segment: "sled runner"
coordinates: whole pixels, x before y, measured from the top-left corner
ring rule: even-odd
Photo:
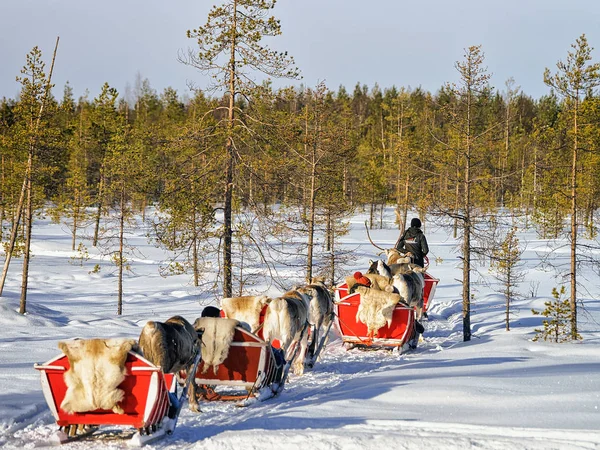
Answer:
[[[219,365],[215,374],[212,367],[205,368],[202,360],[198,366],[196,373],[196,382],[198,386],[197,397],[199,401],[245,401],[257,397],[262,399],[278,393],[283,386],[285,368],[287,364],[282,355],[280,350],[273,348],[270,344],[259,337],[243,328],[238,326],[235,330],[228,354],[223,363]]]
[[[42,364],[35,364],[34,368],[40,372],[43,394],[59,428],[53,439],[53,443],[60,444],[94,434],[103,424],[122,427],[132,427],[137,430],[128,442],[129,446],[141,446],[173,433],[181,408],[187,397],[187,384],[181,388],[181,394],[177,396],[177,382],[173,374],[165,374],[157,367],[133,351],[129,351],[125,361],[126,376],[118,388],[124,391],[124,396],[119,405],[124,412],[120,414],[109,410],[98,409],[91,411],[67,413],[61,407],[68,390],[64,375],[70,368],[69,360],[64,353]],[[196,355],[195,365],[199,360],[199,355]]]
[[[335,315],[335,325],[342,338],[346,348],[360,347],[367,348],[398,348],[401,352],[416,348],[419,336],[416,323],[414,309],[400,302],[395,307],[392,314],[391,323],[380,328],[374,336],[369,334],[367,326],[363,323],[357,320],[357,314],[361,299],[360,293],[356,292],[349,294],[348,285],[344,283],[336,287],[334,307]],[[426,312],[435,293],[436,285],[440,281],[425,272],[424,301],[423,312]]]

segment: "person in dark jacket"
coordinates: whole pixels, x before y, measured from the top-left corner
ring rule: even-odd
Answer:
[[[421,221],[417,218],[413,218],[411,221],[411,225],[403,234],[396,243],[395,248],[402,252],[411,252],[413,255],[413,263],[418,265],[424,268],[424,257],[428,254],[429,250],[426,238],[421,229]]]

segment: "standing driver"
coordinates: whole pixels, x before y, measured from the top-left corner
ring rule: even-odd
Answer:
[[[424,258],[429,251],[427,241],[421,229],[421,221],[417,218],[413,218],[411,221],[411,225],[403,234],[396,243],[395,247],[398,251],[405,252],[411,252],[413,256],[413,263],[422,267],[424,267]]]

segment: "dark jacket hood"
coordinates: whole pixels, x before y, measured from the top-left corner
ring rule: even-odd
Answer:
[[[422,230],[419,228],[414,227],[410,227],[406,230],[405,235],[405,237],[408,238],[413,238],[419,235],[419,234],[423,234]]]

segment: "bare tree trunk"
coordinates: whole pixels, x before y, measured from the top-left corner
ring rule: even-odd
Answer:
[[[458,216],[460,200],[459,196],[460,192],[459,185],[460,187],[460,163],[459,161],[460,155],[457,154],[456,169],[456,176],[455,195],[455,199],[454,214],[455,214],[453,230],[453,236],[455,240],[458,235]]]
[[[244,289],[245,285],[244,278],[244,259],[245,249],[244,242],[243,238],[241,239],[240,240],[240,251],[239,274],[239,283],[238,296],[242,296]]]
[[[511,278],[511,270],[510,265],[508,268],[506,282],[505,296],[506,298],[506,315],[505,319],[506,331],[510,331],[510,300],[512,279]]]
[[[471,205],[470,200],[471,190],[471,181],[470,177],[472,141],[471,140],[471,88],[468,89],[467,104],[466,149],[465,160],[464,187],[464,198],[463,247],[463,318],[463,341],[470,341],[471,337],[470,308],[471,297],[470,290],[471,252],[470,240],[471,236]]]
[[[375,194],[373,188],[370,189],[372,189],[371,196],[370,209],[369,224],[369,228],[372,229],[374,228],[374,210],[375,198]]]
[[[401,167],[401,162],[400,155],[398,155],[398,160],[396,170],[396,205],[395,212],[397,220],[398,229],[402,231],[403,223],[400,213],[401,207],[401,171],[400,173]]]
[[[347,179],[348,171],[346,162],[344,159],[343,166],[343,199],[345,200],[347,199],[348,185]]]
[[[26,231],[26,226],[24,226],[20,228],[21,234],[21,239],[24,243],[25,239]],[[25,206],[22,211],[21,223],[22,222],[23,224],[26,220],[26,215],[27,211]]]
[[[403,166],[402,165],[402,159],[404,156],[403,127],[403,120],[404,104],[402,101],[399,106],[400,107],[397,132],[399,143],[398,141],[399,148],[397,172],[397,199],[398,209],[400,209],[400,180]],[[398,224],[401,234],[405,232],[407,219],[408,201],[408,193],[409,173],[406,167],[405,168],[404,198],[403,201],[403,214],[401,219]]]
[[[100,223],[103,206],[104,188],[105,183],[104,178],[104,169],[102,166],[101,171],[97,198],[98,200],[98,204],[95,218],[95,222],[93,242],[93,246],[96,247],[98,243],[99,235]]]
[[[25,246],[22,271],[22,281],[20,301],[20,307],[19,314],[26,314],[27,289],[28,287],[28,273],[30,258],[30,251],[32,228],[33,213],[32,196],[32,165],[33,163],[32,152],[30,152],[30,157],[28,160],[28,166],[26,172],[27,181],[26,194],[25,220],[24,224],[25,236]]]
[[[194,203],[192,215],[192,263],[194,284],[195,288],[199,286],[199,278],[198,255],[198,229],[197,231],[198,223],[197,218],[198,212],[195,201]],[[196,187],[195,183],[192,183],[191,188],[191,192],[192,198],[196,199]],[[196,173],[196,166],[194,162],[192,162],[192,173]]]
[[[507,161],[509,152],[510,130],[510,103],[511,99],[509,90],[509,94],[507,100],[506,112],[505,123],[505,134],[504,151],[502,155],[501,161],[500,184],[500,206],[503,207],[505,206],[505,193],[504,178],[506,171]]]
[[[577,173],[578,151],[578,115],[579,97],[577,91],[575,100],[574,123],[574,143],[572,156],[571,179],[571,230],[570,263],[571,267],[570,274],[571,293],[570,298],[571,322],[571,336],[572,340],[577,340],[578,333],[577,322],[577,253],[577,236],[578,232],[577,225]]]
[[[235,53],[237,43],[236,39],[237,31],[237,0],[233,1],[233,18],[231,28],[230,60],[229,61],[229,101],[228,112],[226,153],[227,157],[227,162],[225,172],[224,224],[223,239],[223,297],[232,297],[232,219],[233,214],[232,207],[233,185],[234,156],[233,141],[233,135],[235,112],[236,78]]]
[[[310,181],[311,185],[310,192],[309,217],[308,224],[308,232],[307,255],[306,278],[307,283],[310,283],[312,279],[313,267],[314,240],[316,207],[316,168],[317,164],[316,157],[316,147],[318,139],[317,137],[313,146],[311,166],[311,172]],[[318,125],[316,131],[318,134]]]
[[[75,195],[75,204],[73,210],[73,214],[72,237],[72,251],[75,251],[78,222],[80,208],[79,207],[79,196],[77,192]]]
[[[328,222],[330,223],[329,228],[330,232],[329,233],[329,242],[328,242],[330,258],[330,285],[334,287],[335,281],[335,252],[334,250],[335,240],[334,232],[335,234],[334,226],[334,222],[331,217],[331,213],[328,211]]]
[[[462,295],[463,311],[463,341],[470,341],[471,337],[470,310],[470,269],[471,265],[470,252],[470,233],[471,233],[469,220],[467,211],[465,214],[465,219],[463,229],[464,234],[463,241],[463,290]]]
[[[407,171],[405,179],[404,192],[404,202],[402,221],[402,226],[401,230],[402,234],[406,230],[407,218],[409,206],[409,176],[408,171]]]
[[[119,249],[118,272],[118,306],[117,313],[119,316],[122,315],[123,286],[123,269],[124,255],[123,257],[124,249],[124,236],[125,214],[125,199],[124,186],[121,187],[120,206],[119,231]]]
[[[522,153],[521,169],[521,173],[520,194],[520,198],[521,208],[523,207],[524,201],[524,196],[525,176],[525,156],[526,152],[524,150]]]
[[[232,207],[233,173],[233,153],[231,139],[228,139],[227,150],[229,156],[225,173],[225,183],[224,220],[223,243],[223,270],[224,274],[223,285],[223,293],[224,297],[232,297],[232,291],[232,214],[233,216]]]
[[[192,248],[193,254],[193,261],[194,281],[194,286],[197,287],[199,286],[199,277],[198,256],[198,245],[196,232],[194,232],[194,236],[192,241],[193,249]]]
[[[387,158],[387,156],[386,141],[385,136],[384,117],[383,116],[383,103],[382,103],[380,111],[381,138],[381,142],[383,155],[383,161],[385,165]],[[390,161],[391,163],[391,158]]]
[[[251,206],[254,202],[254,182],[253,184],[254,177],[253,172],[254,170],[252,162],[251,164],[250,162],[249,180],[248,195],[248,202]]]
[[[24,204],[27,187],[28,175],[26,174],[22,187],[16,210],[13,217],[11,234],[9,244],[6,253],[2,276],[0,280],[0,297],[2,294],[9,267],[17,237]],[[30,165],[28,161],[27,168]]]
[[[5,207],[5,198],[4,194],[5,188],[5,165],[4,154],[1,157],[1,172],[2,170],[1,178],[2,188],[0,194],[0,242],[4,241],[3,240],[3,223],[5,219],[6,212]]]
[[[192,225],[193,229],[192,248],[192,253],[194,280],[194,286],[197,287],[199,286],[199,277],[198,256],[198,245],[197,232],[198,234],[197,227],[197,222],[196,218],[197,214],[196,208],[194,207],[193,221]]]

